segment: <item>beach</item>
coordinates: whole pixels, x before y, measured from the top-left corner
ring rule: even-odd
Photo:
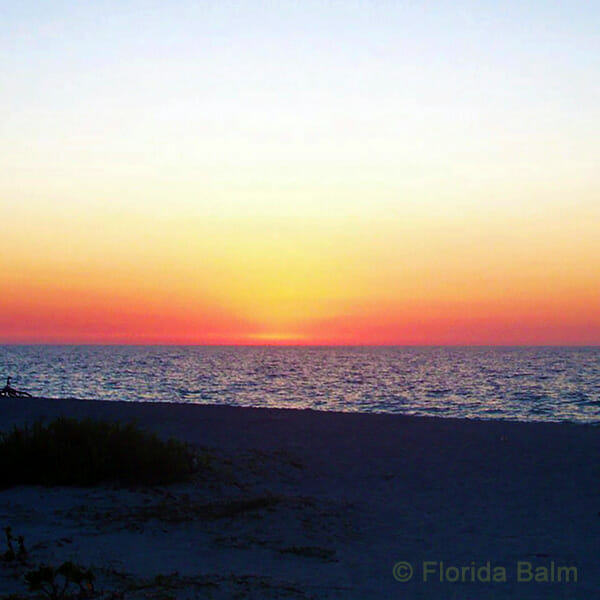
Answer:
[[[0,524],[24,536],[30,555],[38,562],[58,563],[67,559],[96,569],[99,588],[120,590],[125,598],[374,598],[591,598],[600,585],[596,553],[600,524],[600,429],[593,425],[496,421],[183,404],[4,398],[0,404],[2,429],[59,416],[137,423],[142,428],[189,442],[208,458],[209,468],[200,471],[191,482],[162,487],[123,489],[109,485],[91,488],[18,487],[0,491]],[[13,565],[1,564],[0,595],[24,591]]]

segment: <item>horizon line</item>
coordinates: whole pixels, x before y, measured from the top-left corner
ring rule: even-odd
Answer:
[[[36,342],[0,341],[0,346],[79,346],[102,347],[114,346],[145,347],[224,347],[234,348],[241,347],[251,348],[255,347],[282,348],[332,348],[336,347],[357,348],[389,348],[393,347],[414,348],[435,348],[444,347],[467,348],[471,347],[488,348],[543,348],[547,347],[562,348],[600,348],[600,343],[543,343],[539,344],[533,343],[501,343],[497,344],[491,343],[364,343],[292,343],[288,344],[266,343],[193,343],[163,342],[145,342],[141,343],[131,342]]]

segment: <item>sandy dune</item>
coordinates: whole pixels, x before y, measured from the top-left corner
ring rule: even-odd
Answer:
[[[0,524],[25,537],[33,561],[56,563],[69,559],[95,567],[101,588],[121,591],[124,598],[342,598],[346,599],[421,598],[593,598],[600,586],[597,552],[600,529],[600,431],[596,426],[472,421],[398,416],[184,405],[39,399],[3,399],[0,408],[2,427],[63,415],[138,422],[140,426],[193,443],[211,454],[212,468],[187,484],[161,488],[121,490],[110,487],[87,489],[27,487],[0,491]],[[0,594],[25,590],[16,566],[0,563]],[[399,561],[408,561],[414,571],[409,582],[397,582],[392,571]],[[398,567],[394,573],[402,579],[408,567]]]

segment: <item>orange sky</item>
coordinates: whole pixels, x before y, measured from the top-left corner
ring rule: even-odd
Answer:
[[[600,344],[600,105],[598,101],[596,8],[565,7],[565,11],[513,2],[487,6],[436,4],[425,10],[417,3],[252,3],[245,5],[191,3],[184,0],[175,7],[159,2],[147,11],[128,3],[38,5],[27,1],[6,8],[0,46],[8,92],[3,97],[0,148],[0,343],[371,344]]]
[[[599,250],[594,220],[580,215],[563,216],[557,206],[555,214],[519,214],[470,212],[428,221],[418,215],[385,218],[329,217],[317,221],[295,217],[252,217],[220,219],[163,218],[153,224],[144,215],[105,217],[100,213],[70,219],[25,242],[18,231],[8,235],[13,261],[4,260],[0,324],[3,342],[30,342],[259,344],[595,344],[600,338],[597,274]]]

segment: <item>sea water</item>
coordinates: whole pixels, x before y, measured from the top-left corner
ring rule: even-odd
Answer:
[[[556,421],[600,423],[600,347],[293,347],[135,346],[7,346],[0,346],[0,376],[13,376],[12,386],[43,397],[209,404],[385,413],[531,421]]]

